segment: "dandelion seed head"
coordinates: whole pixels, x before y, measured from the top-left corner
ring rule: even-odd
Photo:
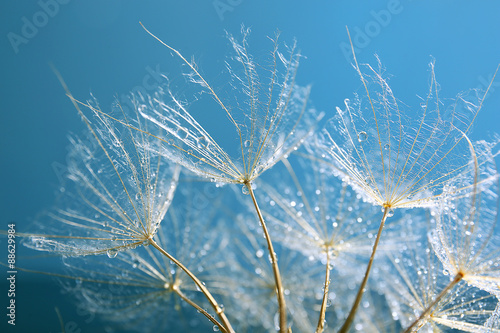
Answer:
[[[471,175],[473,171],[470,157],[463,151],[469,151],[469,139],[467,138],[475,118],[482,106],[485,95],[474,91],[459,94],[456,98],[449,100],[441,98],[438,94],[439,88],[435,78],[433,60],[430,64],[431,76],[430,85],[420,107],[419,118],[413,119],[408,116],[411,110],[395,97],[379,60],[376,68],[366,64],[356,64],[355,68],[363,84],[363,90],[352,99],[345,99],[343,109],[337,108],[337,115],[328,122],[322,132],[318,134],[314,143],[308,146],[316,157],[326,155],[325,161],[330,167],[330,172],[346,181],[367,201],[380,206],[393,208],[432,207],[436,205],[436,199],[443,196],[457,197],[459,187],[454,189],[447,187],[449,183],[465,174]]]

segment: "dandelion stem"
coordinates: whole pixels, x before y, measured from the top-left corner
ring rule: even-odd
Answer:
[[[273,245],[261,212],[252,189],[250,181],[244,185],[246,185],[251,196],[252,200],[260,221],[267,243],[270,256],[275,279],[276,288],[279,307],[280,321],[280,333],[287,333],[286,314],[286,305],[284,296],[284,292],[283,288],[276,255],[274,251]]]
[[[320,314],[316,331],[316,333],[322,333],[324,329],[325,318],[325,314],[327,306],[329,288],[330,280],[330,265],[329,250],[327,246],[326,257],[326,271],[325,278],[324,293],[321,307],[320,312]]]
[[[378,245],[380,238],[390,207],[386,206],[384,210],[383,216],[380,224],[376,238],[369,261],[363,280],[357,294],[356,298],[349,314],[345,322],[338,333],[347,333],[354,320],[355,316],[363,295],[368,279]]]
[[[65,333],[65,327],[62,316],[58,308],[59,307],[55,307],[55,311],[58,317],[59,322],[61,326],[61,332],[64,333]]]
[[[211,322],[218,326],[221,331],[222,332],[227,333],[227,331],[223,326],[223,325],[218,322],[215,318],[204,309],[187,297],[180,289],[176,288],[173,288],[174,292],[182,299],[189,304],[195,308],[201,313],[205,315]]]
[[[461,281],[464,276],[464,274],[460,272],[454,277],[454,278],[440,293],[434,300],[421,314],[404,332],[404,333],[408,333],[412,332],[414,327],[423,319],[424,319],[436,304],[452,289],[455,285]]]
[[[191,271],[175,258],[167,252],[160,246],[156,243],[152,237],[148,239],[153,247],[154,247],[173,262],[187,274],[193,281],[208,300],[225,327],[225,331],[229,333],[235,333],[229,321],[224,312],[223,308],[219,306],[216,300],[205,286]],[[201,312],[206,315],[209,320],[211,320],[212,316],[207,316],[207,312]]]

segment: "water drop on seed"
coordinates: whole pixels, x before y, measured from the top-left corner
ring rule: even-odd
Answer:
[[[246,185],[243,185],[242,188],[242,192],[244,195],[248,195],[249,193],[249,191]]]
[[[368,136],[366,132],[362,131],[358,133],[358,140],[359,142],[363,142],[367,140]]]
[[[116,249],[108,249],[107,252],[108,257],[111,258],[115,258],[117,256],[118,252]]]

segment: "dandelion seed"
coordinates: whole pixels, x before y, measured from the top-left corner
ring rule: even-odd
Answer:
[[[153,125],[146,130],[140,128],[145,134],[153,136],[162,143],[161,148],[147,144],[145,148],[150,149],[187,168],[196,174],[213,179],[222,183],[249,183],[302,143],[305,137],[309,136],[322,115],[308,105],[309,87],[301,87],[294,83],[300,56],[294,45],[283,53],[279,50],[278,35],[273,41],[274,47],[270,55],[269,66],[258,65],[248,51],[248,29],[243,29],[242,42],[238,42],[233,36],[227,35],[236,56],[227,61],[231,82],[234,87],[232,95],[225,98],[221,97],[200,74],[195,66],[189,62],[176,50],[162,42],[167,47],[186,65],[189,71],[184,75],[188,78],[190,87],[199,90],[191,95],[198,96],[202,92],[212,97],[215,109],[219,109],[228,117],[238,136],[239,158],[231,157],[196,120],[188,111],[188,104],[182,101],[167,87],[160,88],[153,96],[135,96],[141,105],[140,114]]]
[[[440,205],[434,209],[437,228],[432,232],[431,239],[434,251],[443,264],[446,271],[451,275],[462,274],[464,279],[468,283],[495,295],[500,296],[500,269],[499,226],[497,222],[498,208],[498,176],[494,160],[498,153],[493,151],[499,142],[487,143],[483,141],[476,143],[473,153],[476,173],[473,177],[457,179],[455,184],[457,188],[474,187],[472,193],[462,195],[451,209],[444,209],[452,206],[449,198],[445,197],[440,201]]]
[[[326,153],[326,162],[331,163],[334,173],[345,180],[366,200],[382,207],[400,208],[425,207],[433,206],[438,197],[442,196],[443,188],[453,179],[464,173],[470,173],[469,158],[463,152],[469,150],[468,140],[465,136],[470,132],[473,122],[481,108],[487,92],[471,91],[459,94],[451,103],[438,96],[438,87],[434,71],[434,61],[430,63],[431,79],[429,90],[421,106],[420,118],[416,121],[407,117],[405,113],[406,107],[396,99],[383,73],[383,69],[378,58],[378,68],[374,68],[369,65],[355,66],[365,89],[364,94],[357,95],[354,101],[345,101],[345,110],[337,109],[337,115],[326,126],[314,146],[309,146],[316,156]]]
[[[176,323],[176,328],[184,331],[201,330],[215,324],[209,321],[199,321],[193,326],[188,322],[179,321],[179,316],[195,316],[195,310],[214,318],[205,308],[210,308],[208,302],[196,296],[198,288],[189,276],[174,263],[160,253],[147,246],[130,250],[112,252],[113,260],[102,260],[100,256],[71,257],[64,259],[69,272],[68,278],[75,277],[79,284],[78,289],[68,286],[67,291],[76,295],[82,308],[89,312],[98,314],[105,319],[129,330],[135,330],[143,332],[157,332],[167,329]],[[199,277],[205,280],[210,280],[210,275],[226,266],[225,262],[218,259],[228,243],[227,236],[217,231],[217,224],[207,223],[216,213],[215,206],[206,212],[192,205],[191,198],[200,192],[198,188],[188,187],[180,189],[174,200],[174,204],[168,211],[165,218],[154,237],[156,243],[169,250],[172,255],[189,267],[202,267]],[[189,256],[192,251],[208,251],[204,256]],[[220,304],[219,308],[222,313],[225,308]],[[189,208],[186,213],[182,204]],[[190,242],[178,242],[182,239]],[[216,198],[215,203],[222,198]],[[105,293],[110,296],[104,298]]]
[[[292,157],[287,160],[283,160],[275,171],[281,176],[278,184],[259,182],[262,189],[256,196],[268,197],[277,204],[273,207],[263,207],[263,213],[267,221],[272,224],[274,231],[273,238],[284,246],[303,253],[306,257],[313,258],[322,263],[326,269],[326,277],[325,281],[329,281],[330,271],[333,267],[339,270],[352,271],[355,262],[363,263],[371,253],[373,233],[376,225],[371,228],[360,228],[359,223],[379,218],[377,207],[360,200],[350,188],[339,180],[331,180],[323,173],[319,172],[318,164],[306,159],[302,160]],[[328,282],[325,282],[324,297],[322,307],[326,310],[328,298]],[[322,324],[324,320],[320,318],[316,332],[321,332],[324,328]],[[402,239],[395,235],[390,246],[396,247],[396,243]],[[335,222],[329,222],[329,215],[335,218]],[[305,170],[313,170],[310,175]]]
[[[468,332],[483,332],[485,322],[491,314],[495,304],[494,297],[457,279],[452,280],[446,275],[442,274],[442,266],[437,256],[431,251],[422,251],[422,247],[429,249],[431,245],[427,241],[424,232],[423,239],[418,242],[422,245],[413,248],[395,257],[389,256],[392,265],[383,265],[382,278],[387,281],[384,290],[392,310],[405,328],[405,332],[426,331],[447,331],[447,329],[456,329]],[[426,229],[421,227],[420,231]]]
[[[140,128],[146,128],[146,124],[136,114],[136,119],[125,115],[119,104],[115,106],[114,113],[123,115],[121,123],[112,122],[108,117],[103,117],[101,113],[95,113],[92,119],[86,117],[75,102],[78,111],[89,131],[87,139],[70,138],[71,148],[68,158],[68,173],[65,185],[66,190],[58,203],[59,207],[45,214],[32,227],[31,234],[43,234],[43,240],[38,243],[39,237],[33,238],[36,242],[25,242],[38,250],[55,252],[69,256],[107,253],[111,257],[115,257],[117,252],[142,245],[155,234],[158,227],[170,205],[176,188],[179,174],[179,167],[167,162],[163,157],[155,156],[140,147],[151,144],[151,137],[143,135],[121,124],[126,124]],[[99,105],[93,100],[93,109],[99,109]],[[62,81],[64,88],[69,92]]]
[[[364,287],[368,278],[382,230],[391,209],[401,208],[430,207],[442,196],[444,186],[456,178],[471,171],[468,157],[462,152],[470,147],[467,135],[483,103],[489,88],[482,95],[478,90],[460,94],[446,108],[442,107],[443,100],[438,97],[438,85],[435,78],[434,61],[430,63],[431,73],[431,81],[428,93],[421,106],[421,118],[416,122],[406,118],[402,104],[395,97],[383,74],[383,70],[379,58],[377,70],[369,65],[359,66],[351,43],[354,60],[354,66],[362,82],[364,89],[362,96],[356,96],[354,102],[345,99],[345,111],[338,108],[336,117],[329,122],[312,148],[316,155],[327,154],[328,158],[325,162],[331,165],[333,173],[347,182],[367,201],[382,207],[384,212],[365,276],[352,310],[339,333],[347,333],[360,303]],[[383,148],[389,144],[388,150]]]
[[[150,33],[155,38],[175,54],[178,59],[189,69],[185,75],[192,87],[198,90],[192,96],[209,95],[215,108],[222,112],[236,130],[238,138],[237,142],[239,157],[231,157],[196,120],[187,110],[187,103],[180,100],[168,87],[159,89],[154,96],[139,96],[140,103],[148,106],[139,113],[157,129],[139,132],[156,137],[162,144],[161,150],[153,147],[153,151],[185,167],[199,176],[207,177],[221,184],[236,183],[251,186],[252,182],[281,159],[287,156],[311,134],[322,115],[308,105],[310,88],[297,86],[295,80],[300,54],[296,52],[295,44],[286,50],[286,54],[279,50],[278,35],[273,41],[273,49],[268,60],[268,65],[258,64],[248,52],[248,29],[242,29],[242,43],[229,35],[229,40],[234,51],[234,55],[227,63],[233,89],[230,97],[226,99],[216,92],[199,72],[194,63],[186,60],[180,52],[169,46]],[[274,254],[270,263],[275,267],[276,281],[280,303],[280,324],[282,333],[286,330],[286,317],[283,291],[280,285],[279,271]],[[207,147],[199,148],[194,139],[202,136],[207,139]],[[257,203],[253,198],[252,189],[248,188],[257,210],[259,210]],[[272,244],[269,238],[268,247],[272,253]],[[265,223],[261,219],[260,224],[265,229]],[[148,144],[145,149],[152,149]]]

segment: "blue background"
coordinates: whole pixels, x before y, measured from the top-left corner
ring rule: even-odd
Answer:
[[[263,36],[273,35],[278,28],[282,33],[281,41],[290,41],[295,37],[305,58],[299,67],[298,84],[313,84],[312,101],[316,107],[333,116],[334,108],[359,88],[360,82],[340,46],[348,42],[345,26],[350,28],[359,61],[374,63],[374,53],[378,54],[387,70],[393,77],[390,82],[397,98],[415,106],[416,96],[425,94],[429,77],[428,66],[431,54],[435,59],[437,79],[441,86],[441,96],[452,97],[461,91],[476,87],[485,88],[500,61],[500,2],[496,1],[351,1],[269,1],[231,0],[209,1],[167,1],[67,0],[51,16],[40,14],[43,9],[38,1],[3,1],[0,7],[0,102],[0,206],[2,229],[13,220],[20,231],[42,210],[53,204],[64,169],[68,133],[81,133],[84,127],[48,64],[54,63],[77,98],[85,100],[91,91],[106,108],[115,96],[121,96],[137,86],[141,86],[149,68],[169,71],[170,53],[141,28],[139,20],[152,32],[188,57],[193,55],[207,78],[217,77],[225,59],[226,45],[225,30],[237,35],[242,23],[251,28],[251,50],[265,52],[271,47]],[[59,294],[57,286],[42,276],[19,272],[17,277],[19,291],[29,296],[23,307],[18,309],[18,323],[28,329],[28,324],[42,332],[60,330],[53,306],[65,307],[62,312],[65,321],[74,321],[83,332],[96,322],[87,323],[71,309],[66,297]],[[473,139],[486,139],[500,129],[500,76],[495,83],[475,124]],[[41,27],[15,49],[9,39],[14,34],[21,36],[25,21],[33,22],[38,19]],[[6,285],[1,284],[0,308],[4,308]],[[6,262],[6,249],[0,249],[0,262]],[[6,323],[2,309],[1,316],[1,328]],[[34,285],[35,280],[48,284]]]

